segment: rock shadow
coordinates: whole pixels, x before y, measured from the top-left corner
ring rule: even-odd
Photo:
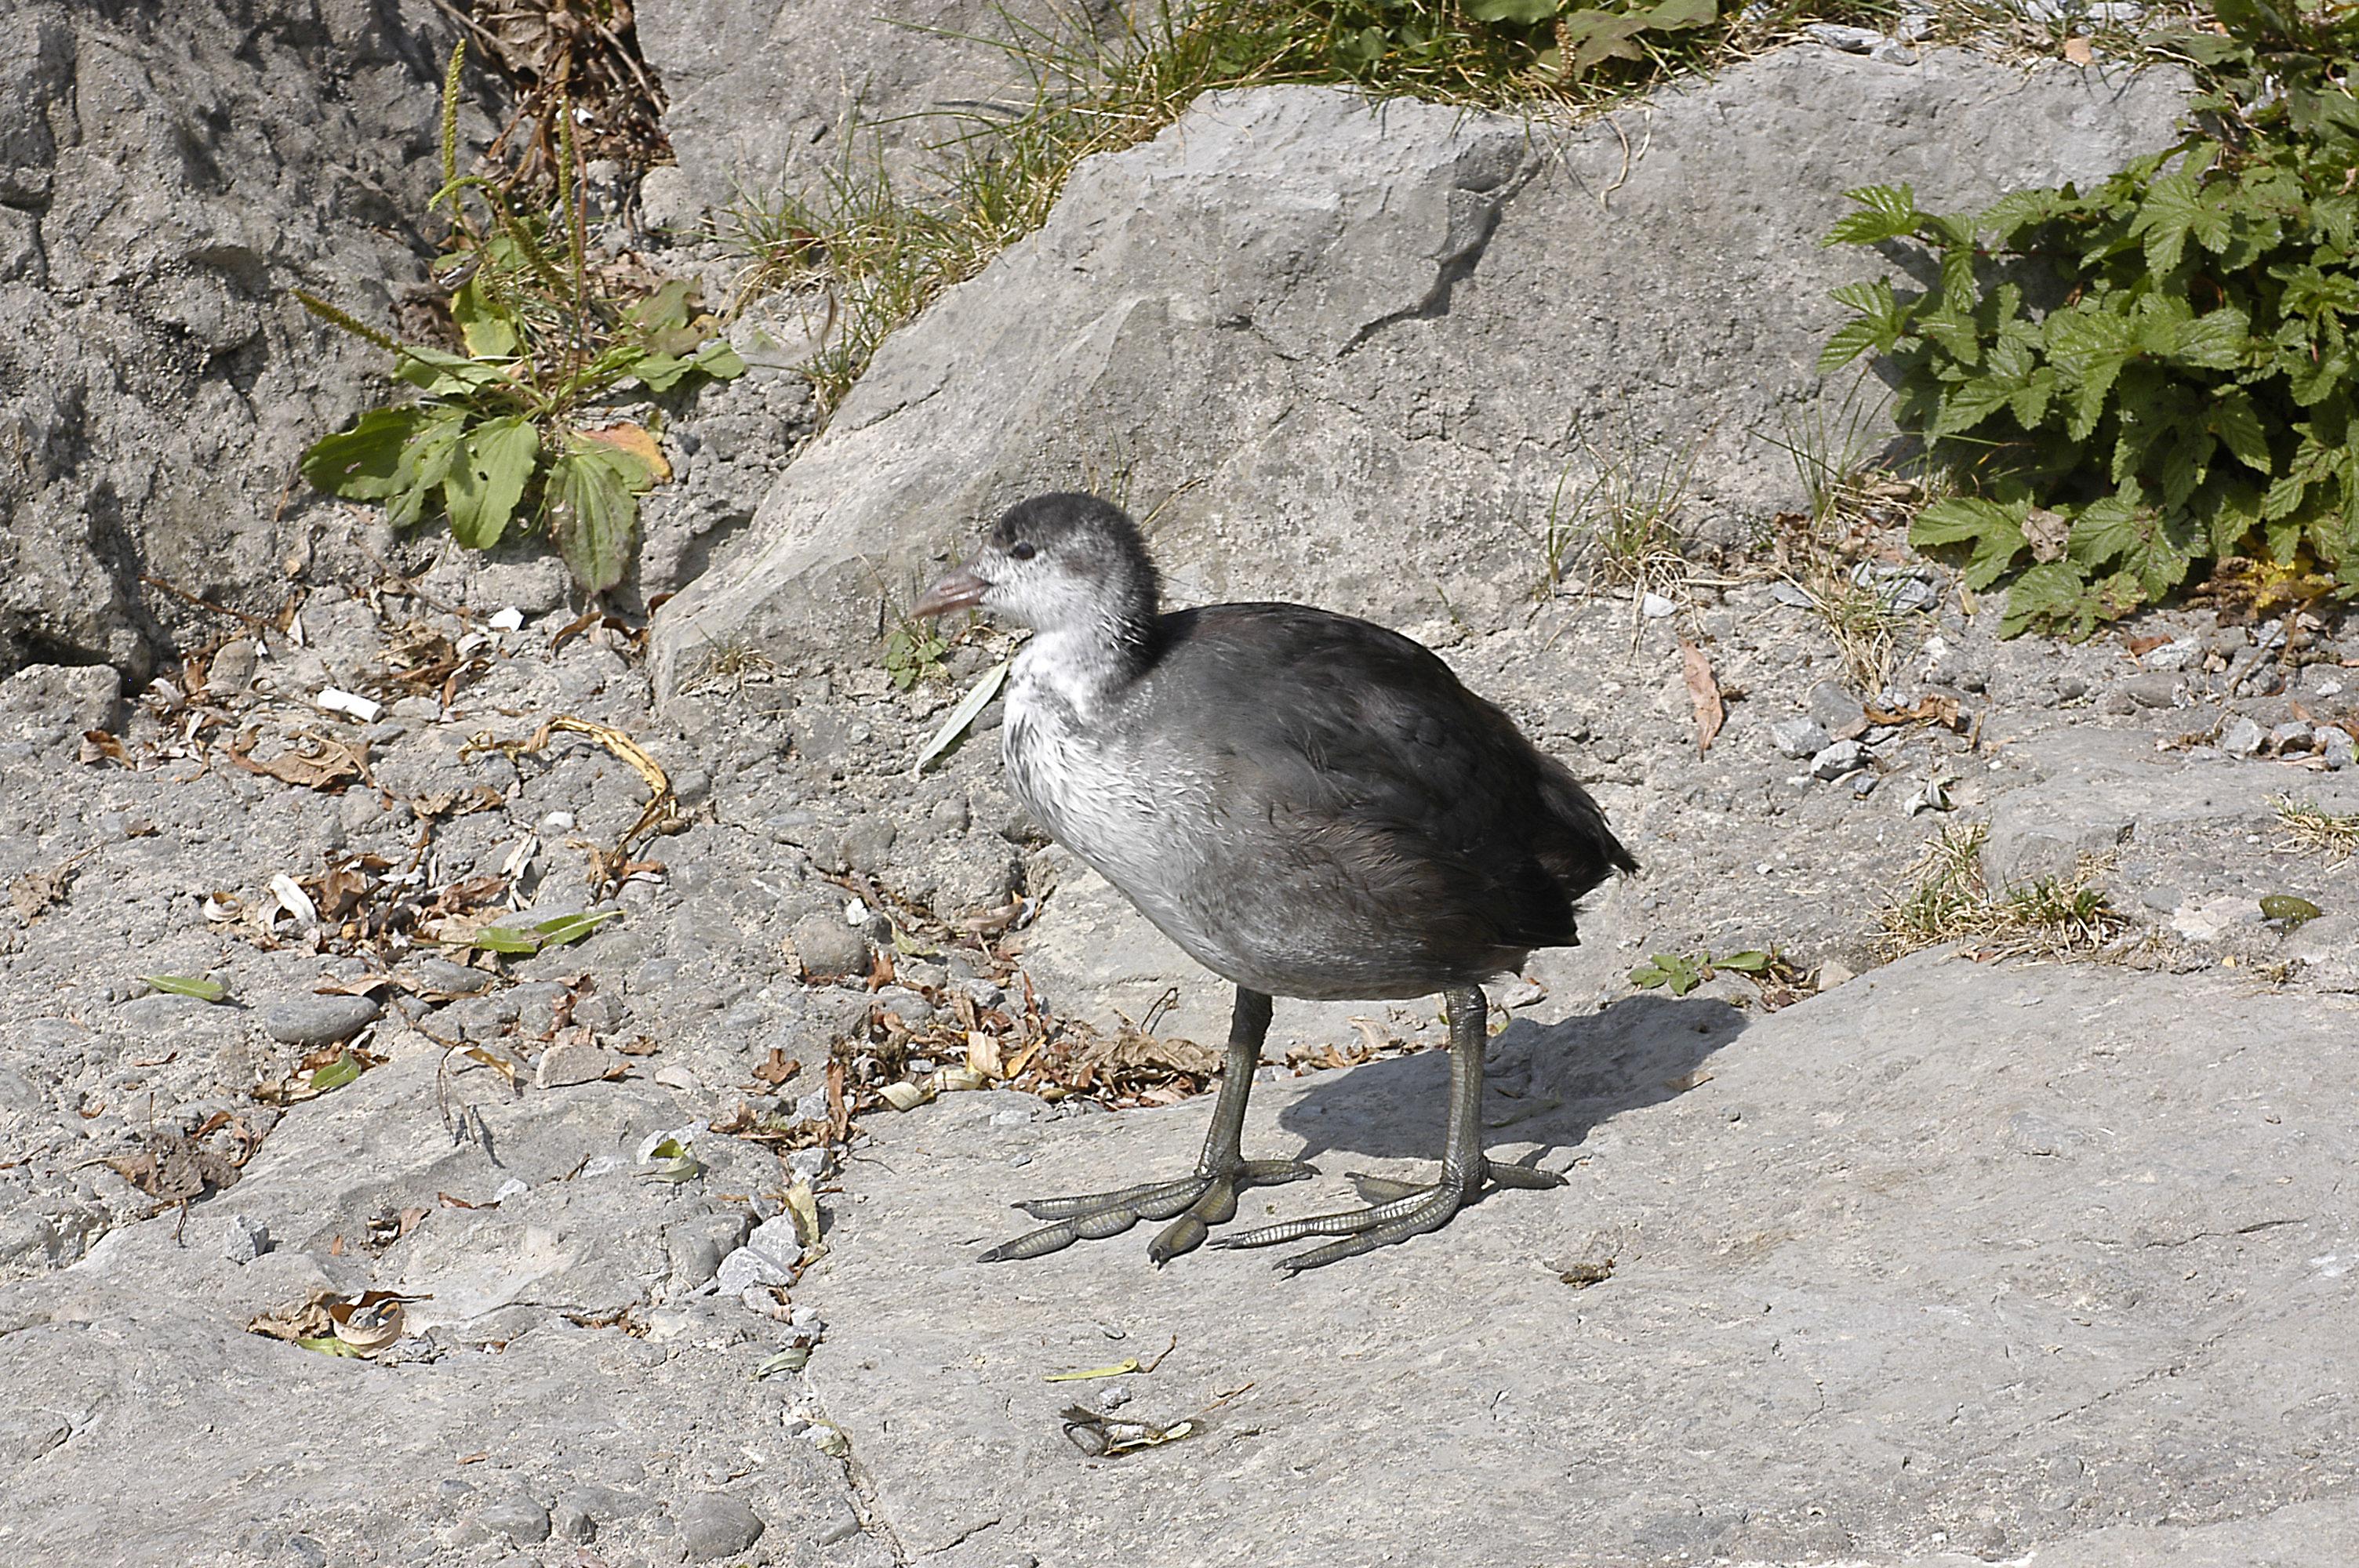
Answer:
[[[1578,1146],[1593,1127],[1615,1114],[1671,1099],[1693,1087],[1696,1068],[1745,1029],[1748,1016],[1723,1000],[1701,997],[1676,1000],[1649,993],[1620,999],[1599,1011],[1544,1025],[1518,1017],[1489,1043],[1484,1113],[1485,1140],[1492,1146],[1538,1143],[1544,1158]],[[1437,1160],[1442,1149],[1448,1080],[1447,1052],[1386,1058],[1321,1076],[1307,1094],[1280,1112],[1279,1125],[1304,1140],[1303,1159],[1338,1151],[1376,1158]]]

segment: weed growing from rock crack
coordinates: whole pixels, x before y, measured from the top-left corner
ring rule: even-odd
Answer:
[[[1929,840],[1910,871],[1911,885],[1899,901],[1882,913],[1878,937],[1895,957],[1949,941],[1973,943],[1979,956],[2059,958],[2088,955],[2106,946],[2127,928],[2128,922],[2094,882],[2105,865],[2101,858],[2082,856],[2071,877],[2038,881],[1994,892],[1988,885],[1980,860],[1988,827],[1979,824],[1961,828],[1943,827]]]
[[[317,316],[394,355],[393,376],[419,390],[416,401],[370,410],[306,449],[301,470],[314,487],[352,500],[385,502],[388,520],[404,528],[440,516],[463,547],[491,549],[522,514],[545,532],[585,592],[599,593],[620,582],[635,549],[638,495],[669,472],[649,429],[617,416],[615,394],[639,402],[701,378],[729,379],[745,365],[697,308],[691,285],[678,281],[638,290],[608,288],[592,272],[579,178],[560,178],[553,209],[527,210],[498,181],[460,172],[455,114],[465,47],[454,49],[445,84],[441,149],[444,183],[429,206],[448,211],[457,264],[441,274],[459,349],[399,342],[325,300],[299,290],[296,297]],[[563,169],[579,168],[567,117],[560,120]]]
[[[2277,848],[2288,853],[2314,853],[2328,857],[2335,865],[2359,853],[2359,814],[2346,815],[2330,813],[2310,802],[2298,802],[2288,796],[2275,797],[2270,803],[2277,815],[2281,838]]]

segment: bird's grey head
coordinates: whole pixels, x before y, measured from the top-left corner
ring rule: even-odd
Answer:
[[[993,527],[981,548],[962,568],[930,587],[913,607],[915,614],[932,615],[973,606],[1008,616],[1044,632],[1102,632],[1114,641],[1130,643],[1145,636],[1154,623],[1159,595],[1158,577],[1135,524],[1122,510],[1095,496],[1062,492],[1033,497],[1008,510]]]

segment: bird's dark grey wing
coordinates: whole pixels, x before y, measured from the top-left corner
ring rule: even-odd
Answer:
[[[1474,951],[1558,945],[1572,940],[1572,902],[1629,860],[1577,781],[1531,745],[1496,708],[1468,692],[1439,657],[1408,639],[1367,622],[1296,605],[1222,605],[1165,617],[1171,687],[1218,704],[1222,718],[1206,742],[1214,754],[1201,760],[1230,797],[1270,815],[1261,850],[1319,862],[1378,905],[1412,911],[1427,939]]]

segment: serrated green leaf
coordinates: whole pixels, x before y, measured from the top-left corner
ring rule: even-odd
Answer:
[[[632,557],[637,521],[636,494],[652,481],[644,466],[610,445],[573,439],[551,464],[547,482],[546,510],[552,538],[576,580],[587,593],[602,592],[620,582]]]
[[[441,487],[452,535],[468,549],[487,550],[499,541],[538,462],[539,437],[530,421],[521,416],[510,416],[478,424],[458,443]]]
[[[1983,377],[1946,387],[1941,398],[1940,410],[1927,433],[1935,439],[1960,435],[1973,428],[1992,414],[2010,406],[2017,389],[1994,377]]]
[[[224,1000],[228,993],[226,985],[221,981],[201,976],[147,975],[139,978],[155,990],[163,993],[186,996],[215,1004]]]
[[[2071,621],[2079,614],[2086,588],[2079,569],[2065,560],[2037,564],[2026,569],[2012,584],[2001,622],[2000,635],[2011,638],[2035,626]]]
[[[414,406],[367,411],[343,430],[321,438],[305,450],[299,465],[305,479],[320,491],[354,500],[380,500],[397,493],[401,486],[397,477],[405,449],[419,427],[422,417],[420,410]]]
[[[1937,501],[1921,511],[1910,526],[1910,544],[1921,549],[1966,545],[1972,552],[1962,576],[1966,586],[1977,592],[1989,587],[2004,574],[2027,545],[2024,525],[2028,514],[2028,502],[2002,503],[1977,497],[1951,497]]]
[[[2266,429],[2250,396],[2241,388],[2231,388],[2218,395],[2207,416],[2207,426],[2238,461],[2266,477],[2272,472],[2272,460]]]
[[[1842,218],[1821,242],[1823,247],[1840,244],[1871,244],[1913,233],[1920,220],[1910,184],[1894,187],[1874,186],[1856,188],[1843,193],[1861,209]]]
[[[1863,318],[1855,318],[1836,330],[1820,354],[1815,366],[1816,373],[1821,375],[1829,374],[1850,362],[1863,353],[1879,347],[1877,329],[1874,323]]]

